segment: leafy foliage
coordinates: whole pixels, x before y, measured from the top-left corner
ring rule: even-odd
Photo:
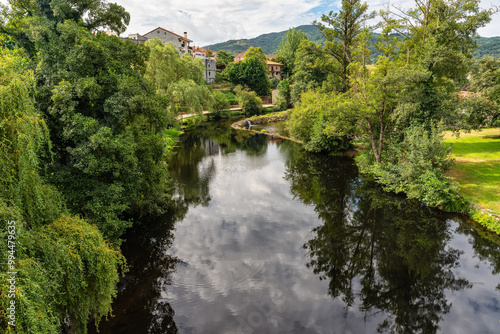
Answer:
[[[333,108],[337,108],[341,102],[338,95],[321,94],[312,91],[308,91],[301,95],[301,101],[296,104],[289,114],[289,119],[287,123],[287,128],[291,136],[302,141],[306,150],[313,152],[325,152],[348,149],[350,145],[350,141],[345,138],[329,134],[326,130],[327,124],[326,120]]]
[[[261,96],[270,95],[270,83],[267,74],[267,66],[263,65],[262,61],[255,57],[254,57],[246,61],[241,61],[233,65],[230,69],[228,74],[228,78],[231,83],[235,85],[241,85],[248,88]]]
[[[254,91],[249,91],[239,86],[235,88],[236,98],[242,110],[245,115],[250,116],[255,115],[260,113],[262,109],[262,101],[257,95]]]
[[[119,269],[123,270],[125,261],[122,255],[111,247],[103,238],[96,227],[74,217],[62,216],[62,217],[38,231],[34,231],[36,237],[28,247],[28,254],[41,262],[48,273],[49,278],[56,288],[55,307],[61,315],[70,319],[73,331],[86,334],[87,320],[92,315],[98,324],[100,318],[111,313],[111,299],[116,296],[116,285],[119,279]]]
[[[141,211],[147,213],[161,212],[167,201],[167,170],[163,160],[164,144],[163,131],[172,121],[172,116],[162,106],[165,102],[142,77],[138,70],[144,67],[146,50],[130,43],[124,43],[117,38],[100,33],[95,35],[70,21],[58,25],[59,36],[46,41],[40,52],[41,61],[38,72],[40,87],[37,99],[42,111],[47,115],[52,141],[58,152],[53,170],[58,176],[52,181],[62,188],[72,212],[80,213],[98,225],[108,238],[117,239],[130,224],[122,216],[126,210]]]
[[[6,333],[58,333],[65,318],[71,319],[73,332],[84,334],[88,317],[92,314],[97,321],[111,311],[111,302],[115,294],[119,271],[124,265],[124,257],[106,242],[98,229],[79,218],[65,216],[65,200],[54,187],[47,184],[45,177],[46,160],[50,161],[51,148],[47,126],[35,108],[33,99],[35,84],[34,73],[26,68],[28,63],[21,53],[2,50],[0,54],[0,153],[2,188],[0,195],[0,218],[2,222],[0,236],[7,241],[7,221],[15,221],[15,274],[16,328],[9,326],[6,312],[0,313],[0,329]],[[0,273],[0,304],[5,311],[11,300],[9,281],[12,269],[4,261]],[[4,259],[8,259],[7,247],[2,247],[0,253]]]
[[[342,91],[346,91],[349,87],[348,78],[348,68],[352,58],[352,52],[356,43],[356,36],[361,32],[362,26],[365,22],[374,17],[376,13],[367,14],[368,5],[358,0],[342,0],[342,5],[340,10],[337,14],[332,11],[327,15],[323,14],[320,20],[326,24],[314,21],[314,23],[322,32],[326,39],[325,48],[326,52],[336,59],[340,64],[341,69]]]
[[[296,54],[302,41],[307,39],[307,35],[303,32],[294,28],[288,30],[282,40],[278,47],[277,54],[280,60],[284,64],[283,71],[284,76],[289,77],[294,73],[294,68],[295,64]]]
[[[289,108],[291,104],[291,90],[290,83],[289,79],[284,79],[278,83],[278,95],[275,102],[276,106],[281,110],[285,110]]]
[[[311,89],[319,89],[324,85],[331,91],[338,87],[339,87],[339,80],[336,75],[337,71],[337,67],[332,58],[326,53],[322,47],[307,40],[303,40],[300,45],[296,55],[295,66],[295,72],[292,79],[293,79],[295,83],[292,90],[292,97],[295,102],[300,98],[300,94],[305,91]]]
[[[213,92],[213,101],[210,107],[210,110],[214,113],[212,113],[215,117],[219,118],[224,117],[228,117],[229,115],[230,104],[228,100],[226,98],[226,94],[219,90],[217,90]]]

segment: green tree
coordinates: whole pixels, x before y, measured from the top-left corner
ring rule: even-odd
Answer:
[[[256,57],[247,61],[239,62],[234,64],[230,69],[228,74],[228,78],[231,83],[235,85],[241,85],[248,88],[253,91],[262,96],[270,94],[270,82],[267,75],[267,69],[264,68],[261,61],[259,61]]]
[[[208,89],[205,85],[204,74],[204,67],[200,59],[192,57],[186,54],[181,57],[175,47],[170,43],[164,45],[159,39],[156,38],[146,41],[146,45],[149,49],[149,56],[145,63],[146,67],[144,76],[155,88],[157,93],[166,98],[165,102],[168,106],[171,115],[176,115],[180,112],[191,113],[201,113],[203,109],[211,103],[211,95]]]
[[[215,90],[213,93],[213,101],[210,107],[210,109],[217,118],[219,118],[229,116],[229,112],[230,104],[228,100],[226,98],[226,94],[219,90]]]
[[[9,0],[10,8],[3,5],[3,21],[0,25],[0,32],[9,36],[13,41],[17,45],[24,48],[30,56],[34,57],[36,53],[35,45],[37,40],[41,38],[49,38],[50,32],[54,30],[57,24],[70,20],[84,27],[89,30],[96,31],[100,28],[109,29],[119,34],[124,32],[130,20],[130,15],[123,7],[117,4],[101,0],[61,0],[63,1],[39,0],[19,1]]]
[[[268,71],[267,64],[267,60],[268,60],[266,56],[260,47],[251,47],[245,52],[244,59],[242,59],[246,62],[250,62],[252,59],[256,59],[260,61],[267,72]]]
[[[500,99],[500,61],[490,57],[486,57],[477,61],[472,68],[470,78],[470,85],[468,89],[479,94],[463,98],[460,108],[463,111],[459,114],[462,121],[458,124],[457,128],[462,129],[477,129],[483,126],[500,126],[500,111],[499,107]]]
[[[307,39],[307,35],[303,32],[294,28],[288,30],[282,40],[278,47],[277,55],[279,59],[284,65],[283,71],[285,76],[290,77],[293,75],[294,71],[295,61],[297,52],[302,41]]]
[[[248,91],[247,89],[243,89],[240,85],[235,88],[236,98],[238,103],[242,109],[243,113],[250,116],[259,114],[262,109],[262,100],[258,97],[254,91]]]
[[[64,216],[66,210],[64,200],[58,191],[46,182],[47,161],[51,162],[51,145],[47,126],[34,105],[35,78],[20,50],[11,53],[3,49],[0,53],[0,136],[0,177],[2,184],[0,195],[0,219],[2,223],[0,236],[8,241],[7,222],[15,222],[15,239],[8,239],[15,242],[16,300],[16,328],[9,326],[6,311],[0,315],[0,330],[5,333],[58,333],[65,319],[70,319],[72,333],[84,333],[88,319],[92,314],[96,321],[110,313],[112,299],[115,295],[119,269],[124,266],[124,257],[103,238],[101,232],[95,227],[78,218]],[[0,304],[5,310],[12,299],[8,295],[8,271],[13,271],[4,261],[1,265],[0,276]],[[0,250],[2,258],[8,259],[7,246]]]
[[[302,94],[300,100],[289,113],[289,118],[286,126],[289,131],[291,136],[302,141],[306,150],[312,152],[326,152],[338,150],[344,150],[350,147],[350,143],[344,135],[341,137],[331,133],[329,127],[328,118],[329,114],[333,113],[337,108],[341,109],[345,107],[343,103],[341,95],[333,95],[326,93],[320,93],[310,90]]]
[[[294,85],[292,92],[292,98],[297,102],[301,93],[310,89],[320,89],[324,84],[332,90],[339,86],[337,78],[337,67],[333,60],[324,50],[321,46],[307,40],[303,40],[301,43],[296,55],[295,66],[295,72],[293,76]]]
[[[117,239],[131,223],[123,219],[124,212],[160,213],[164,210],[168,201],[168,173],[163,156],[165,148],[164,129],[172,123],[172,117],[165,109],[165,102],[143,78],[139,70],[144,69],[145,49],[102,33],[96,35],[71,21],[66,21],[57,28],[59,35],[41,43],[39,55],[41,59],[37,74],[40,79],[37,100],[38,104],[48,120],[52,142],[57,151],[56,162],[51,169],[58,175],[52,181],[63,190],[72,213],[80,213],[99,226],[107,238]]]
[[[279,110],[285,110],[291,106],[291,91],[290,82],[287,78],[280,81],[277,88],[278,88],[278,96],[277,96],[275,104],[281,109]]]
[[[348,76],[348,67],[352,60],[352,52],[356,44],[356,37],[361,31],[366,21],[374,17],[374,13],[367,14],[368,5],[358,0],[342,0],[342,6],[338,14],[332,11],[327,15],[323,14],[321,20],[325,24],[315,21],[313,24],[317,26],[322,32],[326,39],[325,48],[326,52],[335,58],[340,63],[340,75],[342,83],[342,92],[347,91],[349,87]]]

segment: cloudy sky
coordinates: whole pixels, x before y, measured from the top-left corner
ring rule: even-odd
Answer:
[[[340,0],[276,0],[272,1],[256,0],[252,1],[244,0],[212,0],[208,1],[194,0],[109,0],[123,6],[131,15],[131,19],[128,29],[123,35],[134,33],[144,34],[159,26],[179,34],[188,33],[188,38],[194,41],[196,46],[202,46],[234,39],[253,38],[265,33],[282,31],[292,27],[310,23],[315,19],[332,10],[336,11]],[[487,37],[500,35],[500,14],[496,14],[490,24],[479,31],[480,35]],[[379,10],[386,6],[388,0],[367,0],[370,10]],[[409,8],[414,4],[414,0],[391,0],[391,5],[398,5],[404,8]],[[482,0],[482,8],[488,8],[493,4],[500,5],[500,0]]]

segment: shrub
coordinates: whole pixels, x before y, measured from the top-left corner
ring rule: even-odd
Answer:
[[[230,105],[227,99],[226,98],[226,94],[218,90],[217,90],[213,92],[213,100],[209,108],[210,111],[212,111],[212,115],[216,117],[217,118],[224,118],[229,116],[229,111]]]
[[[239,104],[242,109],[243,113],[250,116],[259,114],[262,109],[262,100],[257,96],[255,92],[246,90],[247,89],[241,89],[241,87],[237,87],[235,90],[237,99]]]

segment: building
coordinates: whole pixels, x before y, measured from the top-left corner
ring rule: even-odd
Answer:
[[[205,67],[204,76],[206,82],[208,83],[212,83],[215,81],[216,69],[216,62],[215,58],[211,57],[207,57],[199,55],[195,55],[194,57],[201,59]]]
[[[236,61],[234,62],[239,61],[244,59],[244,54],[245,56],[246,51],[239,53],[238,54],[234,56],[234,61]]]
[[[148,38],[137,33],[135,34],[130,34],[129,33],[128,38],[123,37],[119,37],[123,40],[129,40],[134,44],[144,44],[148,39]]]
[[[123,40],[129,40],[135,44],[144,44],[148,39],[157,38],[161,40],[163,44],[172,43],[182,57],[186,52],[194,57],[201,59],[205,67],[204,77],[207,83],[212,83],[215,81],[216,67],[216,60],[212,57],[206,57],[207,52],[211,51],[215,57],[216,52],[210,50],[198,47],[190,47],[191,40],[187,39],[187,33],[185,32],[183,37],[179,35],[160,27],[159,27],[143,35],[138,34],[130,34],[128,38],[120,37]]]
[[[161,40],[165,44],[171,42],[179,51],[180,55],[186,54],[184,53],[189,52],[190,48],[189,44],[194,41],[187,39],[187,32],[184,32],[184,36],[179,35],[160,27],[158,27],[147,33],[143,36],[149,39],[153,38],[157,38]]]
[[[268,60],[267,62],[269,74],[268,76],[271,80],[271,78],[276,78],[279,80],[283,79],[282,78],[283,67],[284,65],[280,63]]]
[[[215,52],[215,51],[199,47],[195,47],[194,45],[190,53],[194,56],[201,56],[206,57],[208,52],[210,52],[214,58],[215,56],[216,58],[217,52]]]

